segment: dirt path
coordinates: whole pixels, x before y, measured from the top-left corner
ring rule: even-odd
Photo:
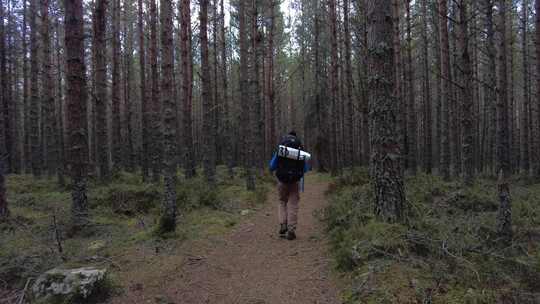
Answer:
[[[327,184],[323,182],[307,182],[306,191],[302,196],[297,233],[298,239],[294,241],[289,241],[279,238],[277,234],[277,195],[273,191],[268,204],[261,210],[250,216],[235,228],[233,232],[200,253],[194,253],[190,259],[177,269],[178,276],[161,281],[163,292],[163,301],[142,297],[137,297],[139,303],[171,303],[194,304],[210,303],[237,304],[297,304],[310,303],[339,304],[337,284],[330,274],[330,260],[326,252],[326,247],[321,225],[314,213],[326,205],[324,194]]]

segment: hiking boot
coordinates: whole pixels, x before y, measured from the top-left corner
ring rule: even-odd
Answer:
[[[286,224],[281,224],[280,227],[279,233],[282,237],[283,236],[287,233],[288,229]]]
[[[289,230],[288,232],[287,230],[286,239],[289,240],[294,240],[296,239],[296,235],[294,230]]]

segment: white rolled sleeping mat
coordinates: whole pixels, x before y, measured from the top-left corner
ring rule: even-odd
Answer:
[[[278,148],[278,156],[287,158],[295,160],[309,161],[311,158],[311,154],[308,153],[304,151],[281,145]]]

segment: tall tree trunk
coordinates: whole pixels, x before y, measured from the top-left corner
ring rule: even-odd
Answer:
[[[109,180],[111,175],[109,163],[109,145],[107,117],[107,73],[106,50],[106,13],[108,0],[97,0],[94,13],[94,42],[95,47],[93,48],[95,61],[95,85],[96,89],[95,100],[96,122],[97,158],[100,178],[103,182]]]
[[[440,17],[438,3],[437,1],[432,1],[432,23],[434,35],[434,71],[436,76],[435,79],[435,127],[434,134],[435,132],[434,149],[435,152],[434,157],[434,163],[438,170],[439,175],[441,172],[441,152],[442,144],[441,146],[442,124],[441,117],[442,111],[441,107],[442,93],[441,62],[440,31]]]
[[[268,43],[266,59],[267,68],[266,73],[266,88],[265,92],[268,112],[267,117],[268,139],[271,150],[275,149],[277,142],[275,120],[275,104],[274,81],[274,48],[275,23],[276,15],[275,17],[276,5],[277,5],[275,0],[270,0],[268,9],[270,14],[268,28]]]
[[[247,0],[239,0],[239,36],[240,54],[239,81],[240,95],[242,111],[241,115],[242,137],[244,139],[243,146],[246,147],[246,152],[242,155],[244,160],[244,166],[246,173],[246,186],[248,190],[255,190],[255,181],[252,163],[249,159],[253,151],[253,145],[250,127],[250,103],[248,93],[249,84],[248,73],[248,48],[246,20]]]
[[[339,170],[338,154],[338,146],[339,142],[338,137],[339,103],[339,95],[338,88],[339,82],[338,75],[339,71],[338,62],[338,48],[337,25],[337,17],[336,0],[328,0],[329,19],[330,27],[330,73],[329,77],[330,91],[330,99],[331,97],[330,106],[330,132],[333,136],[330,136],[330,148],[331,170],[333,174],[337,174]]]
[[[506,5],[509,5],[509,12],[507,15],[507,25],[506,36],[508,40],[507,54],[508,62],[508,66],[507,70],[508,74],[508,93],[509,135],[509,150],[510,174],[513,174],[519,166],[520,149],[519,138],[519,132],[516,117],[516,111],[515,113],[516,103],[514,89],[515,85],[514,64],[514,47],[515,41],[513,29],[513,22],[514,6],[511,2]],[[508,3],[511,0],[507,0]]]
[[[368,83],[368,61],[367,59],[369,51],[367,47],[368,43],[368,25],[367,2],[368,1],[364,0],[364,11],[366,11],[363,16],[362,21],[362,30],[361,39],[363,46],[363,50],[364,58],[362,66],[360,69],[362,72],[362,81],[364,88],[362,91],[362,103],[361,107],[362,111],[361,132],[362,149],[363,161],[362,160],[363,165],[368,166],[371,160],[371,143],[369,127],[369,95],[367,81]]]
[[[218,40],[218,32],[219,28],[218,23],[219,20],[218,15],[218,0],[211,1],[211,16],[212,29],[211,31],[212,35],[211,42],[212,50],[208,53],[212,55],[212,61],[209,63],[212,69],[211,76],[211,91],[213,104],[211,105],[213,118],[212,125],[212,130],[211,134],[214,147],[214,166],[222,162],[223,158],[222,139],[222,111],[223,107],[222,105],[223,101],[221,96],[222,92],[220,89],[220,82],[221,78],[218,73],[220,62],[219,63]]]
[[[192,122],[192,98],[191,94],[193,77],[191,70],[192,63],[191,50],[191,19],[190,0],[182,0],[181,7],[181,18],[180,41],[181,63],[181,67],[183,75],[182,82],[182,93],[183,109],[184,113],[183,118],[184,144],[184,157],[185,161],[184,165],[186,178],[191,178],[195,176],[196,172],[194,154],[194,150]]]
[[[72,216],[73,232],[76,232],[88,223],[88,205],[86,183],[88,155],[87,128],[87,93],[84,54],[85,48],[84,49],[83,5],[82,0],[64,0],[65,14],[65,41],[67,64],[66,68],[67,90],[67,129],[69,133],[68,141],[69,151],[68,159],[70,165],[72,184]]]
[[[138,24],[139,46],[140,82],[141,113],[142,125],[142,154],[140,158],[141,162],[141,168],[142,178],[145,183],[148,180],[151,160],[151,144],[152,146],[151,137],[151,103],[148,98],[148,95],[146,91],[146,83],[147,79],[146,74],[146,54],[145,39],[143,13],[143,0],[138,0]]]
[[[137,155],[133,140],[133,128],[132,128],[134,96],[133,91],[132,75],[133,63],[134,42],[133,25],[132,15],[133,7],[132,0],[124,0],[123,20],[124,38],[125,43],[123,61],[123,76],[123,112],[121,124],[124,132],[122,136],[123,140],[122,144],[123,166],[130,172],[134,172],[136,168],[136,159]]]
[[[203,155],[204,173],[207,181],[214,185],[215,182],[216,157],[214,130],[214,115],[215,111],[212,92],[212,84],[210,74],[210,68],[208,44],[208,10],[209,0],[200,0],[200,32],[201,54],[201,77],[202,95],[201,95],[203,106],[203,144],[204,150]]]
[[[42,103],[44,110],[44,124],[45,128],[44,132],[45,136],[46,158],[46,165],[49,177],[56,174],[58,163],[58,152],[55,110],[54,85],[52,74],[52,64],[50,32],[49,30],[50,26],[48,14],[49,8],[49,0],[41,0],[41,33],[43,53],[43,69],[42,74],[43,92]]]
[[[497,100],[497,170],[499,177],[499,194],[500,204],[497,219],[497,232],[507,243],[511,241],[512,235],[512,224],[510,192],[508,179],[511,173],[510,170],[509,135],[508,94],[507,52],[506,21],[506,0],[498,0],[499,15],[498,22],[499,45],[498,50],[498,66],[497,89],[498,93]]]
[[[251,45],[251,74],[250,78],[251,84],[251,94],[250,94],[252,101],[250,111],[251,134],[254,152],[250,154],[250,159],[253,168],[259,169],[259,172],[262,172],[264,167],[264,162],[255,155],[264,155],[264,123],[262,113],[263,97],[261,87],[261,64],[260,60],[264,55],[262,47],[262,32],[260,31],[258,21],[259,19],[258,0],[252,0],[250,13],[251,21],[251,35],[250,39]]]
[[[392,10],[391,1],[374,1],[369,1],[368,8],[369,42],[368,46],[369,52],[369,68],[372,73],[380,77],[369,77],[370,101],[370,120],[371,140],[373,151],[370,171],[374,180],[375,206],[375,214],[384,221],[395,222],[406,220],[406,210],[407,210],[400,158],[401,154],[398,140],[396,116],[398,100],[395,95],[393,82],[394,78],[394,55],[392,47],[392,32],[393,20],[387,17]]]
[[[4,107],[7,101],[5,95],[7,91],[5,77],[7,76],[6,69],[6,48],[5,43],[6,39],[5,35],[4,18],[4,7],[2,2],[0,0],[0,84],[2,88],[2,92],[0,94],[0,125],[2,128],[0,131],[0,220],[8,216],[9,212],[6,191],[4,172],[7,167],[6,158],[7,160],[6,132],[5,125]]]
[[[441,97],[441,158],[440,171],[442,176],[447,180],[450,178],[450,147],[449,138],[450,132],[449,125],[449,112],[451,96],[450,69],[450,60],[447,18],[448,12],[446,0],[439,0],[439,19],[440,21],[439,26],[441,43],[440,41],[441,53],[441,76],[442,80]]]
[[[347,139],[347,149],[346,153],[348,161],[344,164],[351,167],[354,166],[355,160],[355,147],[354,124],[354,113],[353,92],[354,80],[353,82],[352,66],[350,21],[350,4],[349,0],[344,0],[344,28],[345,60],[345,72],[346,92],[345,92],[347,108],[347,114],[345,128],[348,133],[345,134]]]
[[[60,23],[59,18],[55,18],[55,29],[56,33],[55,38],[56,60],[57,86],[57,103],[56,107],[57,109],[56,118],[58,127],[57,130],[57,134],[59,150],[59,159],[63,161],[66,157],[65,141],[64,122],[64,103],[63,90],[64,90],[63,79],[64,70],[62,69],[63,58],[61,54],[60,31]],[[59,164],[57,173],[58,179],[58,183],[61,187],[65,187],[65,182],[66,162],[62,161]]]
[[[158,64],[157,16],[157,9],[156,0],[150,0],[150,49],[151,85],[151,126],[151,137],[152,147],[151,151],[152,163],[152,176],[153,182],[157,183],[160,179],[161,169],[161,114],[160,116],[161,109],[160,104]]]
[[[316,125],[317,127],[316,133],[315,154],[317,155],[318,169],[322,172],[326,172],[331,167],[328,138],[328,122],[325,103],[323,103],[324,86],[322,78],[324,72],[323,67],[323,61],[321,51],[321,25],[319,4],[316,2],[317,8],[316,6],[314,17],[314,40],[313,38],[315,81],[315,109],[317,117],[317,121]]]
[[[227,44],[226,33],[224,0],[221,0],[220,4],[221,14],[220,18],[221,26],[220,30],[221,50],[221,74],[223,90],[223,101],[224,109],[223,107],[224,127],[223,142],[225,146],[225,158],[229,172],[229,176],[233,177],[234,173],[233,169],[234,167],[232,133],[231,135],[232,127],[229,100],[229,98],[227,64]]]
[[[463,134],[462,151],[465,173],[464,177],[466,185],[472,185],[474,176],[474,141],[473,118],[474,109],[473,90],[472,85],[474,80],[472,76],[472,66],[469,50],[468,2],[470,0],[460,0],[459,5],[459,47],[460,53],[461,89],[462,125]]]
[[[414,72],[412,53],[412,34],[411,7],[410,9],[411,0],[406,0],[405,2],[407,14],[406,23],[407,21],[407,55],[407,90],[408,94],[407,96],[408,100],[407,113],[407,140],[408,146],[407,152],[408,163],[407,161],[409,172],[416,175],[417,169],[417,144],[418,146],[417,137],[417,121],[416,108],[415,95]]]
[[[23,122],[23,138],[24,142],[23,147],[23,163],[24,169],[26,173],[32,173],[31,158],[30,130],[30,124],[29,113],[30,107],[28,70],[28,58],[27,54],[28,52],[27,29],[27,18],[28,14],[27,5],[27,0],[23,0],[23,8],[22,39],[23,65],[22,70],[23,68],[23,89],[23,113],[24,117]]]
[[[430,81],[429,49],[428,30],[428,8],[427,0],[422,0],[421,4],[422,22],[422,59],[423,81],[422,87],[423,101],[423,131],[424,135],[423,142],[423,167],[426,173],[431,174],[433,165],[433,132],[432,105]]]
[[[536,105],[535,103],[536,114],[532,121],[536,121],[536,123],[532,125],[533,129],[532,136],[534,139],[532,143],[533,147],[534,154],[533,161],[532,165],[533,175],[536,180],[540,179],[540,98],[536,98]],[[537,13],[536,16],[535,22],[536,26],[535,33],[536,38],[535,40],[536,62],[536,90],[537,96],[540,96],[540,29],[540,14]],[[540,12],[540,0],[535,0],[535,6],[536,12],[538,12]]]
[[[521,153],[520,160],[521,174],[528,176],[530,172],[530,157],[529,159],[530,152],[529,145],[530,137],[529,139],[530,125],[529,121],[530,105],[530,98],[529,91],[530,93],[529,70],[528,35],[528,17],[529,15],[528,10],[529,0],[523,0],[522,14],[522,41],[523,63],[523,103],[521,115],[521,126],[520,130],[521,140]]]
[[[161,69],[162,73],[161,94],[163,109],[163,157],[164,179],[164,189],[163,208],[161,217],[159,230],[162,232],[170,232],[175,230],[177,213],[176,202],[176,170],[177,166],[176,157],[176,110],[174,97],[173,78],[174,69],[173,62],[173,37],[172,0],[160,0],[160,7],[161,33]]]
[[[112,85],[111,89],[112,105],[112,158],[114,171],[120,171],[123,157],[122,152],[123,143],[122,140],[122,130],[120,106],[121,100],[121,77],[120,60],[121,56],[120,33],[120,15],[121,5],[120,0],[113,0],[112,21]]]
[[[37,22],[37,0],[30,0],[30,94],[29,117],[29,140],[31,147],[31,165],[34,176],[39,177],[41,176],[42,161],[42,154],[40,138],[39,113],[40,107],[39,84],[38,80],[39,72],[38,47],[37,35],[38,31]]]
[[[397,119],[400,149],[403,154],[407,150],[407,117],[406,104],[404,96],[404,89],[402,80],[403,70],[402,60],[401,43],[400,23],[401,5],[399,0],[392,0],[393,37],[393,53],[395,65],[394,82],[395,95],[398,99],[398,108]],[[402,161],[406,161],[406,159],[402,159]]]
[[[460,177],[462,172],[461,152],[462,148],[461,143],[461,135],[460,110],[459,103],[462,97],[460,88],[458,87],[459,80],[457,76],[459,62],[458,49],[458,23],[453,21],[458,20],[458,3],[455,1],[450,1],[450,13],[449,23],[450,45],[451,49],[450,52],[451,57],[448,78],[450,84],[449,111],[449,137],[451,160],[450,159],[451,175],[455,177]]]
[[[493,10],[494,0],[486,0],[486,49],[488,62],[487,69],[487,73],[486,77],[487,79],[485,88],[486,92],[485,96],[486,98],[485,103],[489,106],[488,115],[488,143],[486,148],[488,169],[492,173],[495,167],[495,162],[496,150],[495,145],[497,128],[496,127],[497,123],[496,118],[496,98],[497,100],[496,89],[497,84],[496,63],[495,34],[493,19]]]

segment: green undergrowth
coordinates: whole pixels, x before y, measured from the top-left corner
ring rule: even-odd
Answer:
[[[163,236],[154,234],[160,216],[163,185],[142,182],[139,174],[119,173],[107,184],[90,181],[88,185],[89,225],[75,236],[69,236],[71,195],[68,188],[59,187],[53,178],[36,179],[26,175],[10,175],[7,180],[7,190],[11,216],[8,220],[0,223],[0,282],[7,282],[10,289],[21,288],[28,278],[34,278],[45,271],[54,267],[105,266],[113,270],[120,270],[132,264],[129,258],[143,251],[151,251],[158,260],[161,253],[172,255],[183,253],[178,251],[185,240],[195,240],[215,237],[227,232],[241,220],[241,210],[260,208],[266,200],[266,196],[272,180],[269,176],[260,177],[255,192],[246,191],[245,182],[240,171],[232,177],[228,176],[227,169],[219,167],[218,172],[218,183],[212,187],[200,176],[187,180],[180,175],[176,189],[178,212],[176,233]]]
[[[404,224],[390,224],[381,222],[373,216],[373,191],[366,169],[359,169],[346,172],[332,183],[328,195],[331,203],[322,215],[327,226],[336,268],[351,278],[352,286],[344,295],[345,303],[469,303],[473,304],[492,303],[540,303],[540,184],[526,184],[516,179],[511,186],[513,209],[514,238],[511,246],[503,246],[495,232],[498,203],[496,181],[480,178],[472,187],[465,187],[460,181],[446,182],[438,177],[422,174],[406,179],[406,189],[409,208],[408,212],[408,222]]]

